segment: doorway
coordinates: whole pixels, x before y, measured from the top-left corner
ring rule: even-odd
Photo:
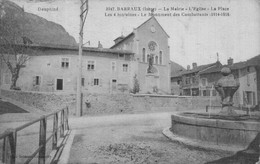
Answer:
[[[63,79],[57,79],[56,86],[56,90],[63,90]]]

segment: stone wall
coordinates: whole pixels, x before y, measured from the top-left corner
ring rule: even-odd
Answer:
[[[174,110],[172,111],[180,110],[205,109],[205,106],[210,104],[210,100],[209,97],[180,97],[176,96],[148,95],[117,94],[89,94],[85,93],[82,98],[83,100],[83,114],[123,113],[129,113],[141,111],[164,110]],[[1,96],[10,98],[25,104],[29,106],[35,107],[39,109],[44,111],[49,112],[59,109],[63,107],[68,106],[70,110],[70,114],[75,114],[76,102],[76,94],[54,93],[26,92],[20,91],[1,90]],[[211,99],[212,105],[220,105],[220,99],[215,97]]]
[[[136,110],[150,110],[167,108],[175,111],[199,109],[205,109],[207,104],[208,105],[209,105],[211,100],[212,107],[213,106],[220,106],[220,98],[216,97],[212,97],[210,101],[210,97],[198,97],[182,96],[162,95],[154,95],[144,94],[142,95],[134,95],[132,96],[134,101],[133,105]]]

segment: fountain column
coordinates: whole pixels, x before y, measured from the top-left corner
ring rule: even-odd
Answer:
[[[222,78],[218,80],[218,81],[214,86],[217,92],[220,94],[221,98],[222,110],[220,113],[220,114],[225,115],[237,115],[237,114],[234,109],[233,104],[233,96],[239,87],[239,83],[235,80],[233,75],[231,73],[231,69],[227,67],[223,67],[225,68],[222,68],[221,72],[223,76]]]

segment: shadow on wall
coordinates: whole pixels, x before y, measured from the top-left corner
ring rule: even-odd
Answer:
[[[228,157],[222,158],[218,160],[205,163],[206,164],[256,164],[256,163],[259,159],[259,153],[260,135],[260,131],[255,138],[249,145],[247,149],[240,151],[238,151],[235,155]]]

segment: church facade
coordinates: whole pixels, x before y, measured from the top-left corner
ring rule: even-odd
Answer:
[[[141,92],[146,93],[151,93],[155,92],[160,93],[170,93],[170,48],[168,45],[168,40],[169,36],[164,30],[155,18],[156,17],[152,17],[138,27],[134,29],[134,31],[125,37],[120,37],[115,40],[115,45],[112,46],[111,49],[128,50],[132,51],[135,55],[135,60],[132,72],[132,77],[135,73],[138,78],[140,84],[140,88]]]
[[[134,85],[134,77],[138,81],[140,88],[140,93],[158,93],[165,94],[170,93],[170,59],[168,41],[169,37],[153,16],[125,37],[121,36],[115,40],[115,45],[110,48],[101,48],[103,47],[94,48],[84,47],[82,61],[82,76],[81,83],[83,92],[94,93],[109,93],[128,92],[132,90]],[[17,85],[22,90],[26,91],[47,92],[67,92],[75,93],[77,81],[78,59],[78,47],[51,45],[31,45],[31,48],[35,50],[33,54],[29,54],[30,58],[21,70]],[[2,88],[9,89],[11,81],[11,76],[10,72],[2,60],[0,73],[1,77],[0,82]]]

